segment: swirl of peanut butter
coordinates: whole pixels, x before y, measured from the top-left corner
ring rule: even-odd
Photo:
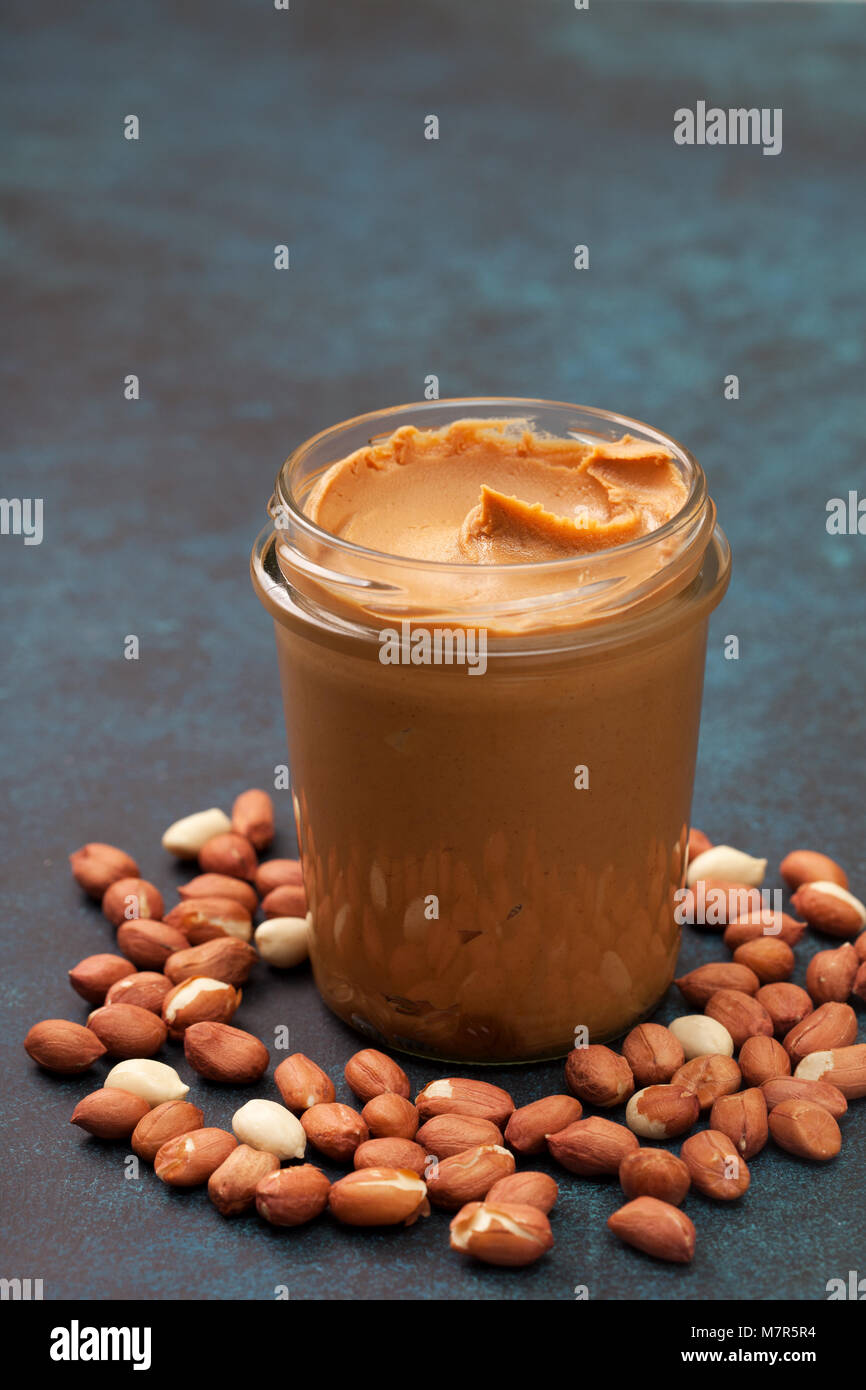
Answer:
[[[674,516],[686,502],[687,486],[671,454],[660,446],[626,436],[615,442],[555,438],[533,433],[526,421],[465,419],[435,432],[408,425],[334,463],[315,484],[305,505],[306,514],[324,530],[360,546],[391,555],[432,561],[484,565],[536,562],[591,554],[648,535]]]

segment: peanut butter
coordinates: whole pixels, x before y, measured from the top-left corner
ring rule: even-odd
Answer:
[[[309,522],[267,538],[253,580],[275,620],[300,851],[312,920],[311,959],[319,991],[336,1014],[377,1042],[452,1061],[525,1061],[567,1053],[579,1029],[596,1042],[621,1034],[654,1008],[672,978],[679,942],[673,895],[683,882],[708,617],[727,585],[728,555],[709,501],[690,475],[688,457],[627,430],[597,430],[597,413],[543,402],[500,419],[495,409],[480,417],[451,402],[402,412],[390,433],[349,421],[353,447],[339,454],[329,431],[298,479],[297,508]],[[492,638],[480,680],[451,664],[383,665],[379,641],[384,623],[486,627]]]
[[[653,531],[676,514],[684,503],[688,491],[669,451],[626,436],[615,443],[593,443],[535,435],[523,422],[508,420],[460,420],[436,432],[409,425],[335,463],[320,480],[309,497],[305,510],[324,530],[361,546],[397,556],[449,563],[514,564],[576,557],[620,545]]]

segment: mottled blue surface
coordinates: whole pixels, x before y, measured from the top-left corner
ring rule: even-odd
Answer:
[[[580,1283],[596,1298],[823,1298],[826,1279],[866,1268],[864,1114],[846,1118],[844,1158],[820,1171],[768,1149],[753,1162],[753,1190],[731,1209],[689,1197],[700,1250],[691,1269],[664,1267],[619,1246],[604,1227],[618,1189],[577,1179],[563,1181],[553,1255],[523,1274],[474,1267],[449,1254],[443,1215],[404,1233],[357,1233],[323,1222],[291,1234],[220,1218],[202,1193],[178,1196],[152,1180],[124,1181],[119,1146],[101,1146],[67,1124],[84,1083],[38,1074],[19,1047],[28,1025],[46,1015],[86,1016],[63,974],[79,957],[111,947],[111,931],[70,882],[65,855],[90,837],[127,845],[164,887],[180,880],[157,846],[167,820],[267,780],[285,755],[272,634],[247,582],[247,555],[280,461],[308,433],[360,411],[419,397],[430,372],[446,394],[532,394],[614,408],[659,425],[687,444],[705,465],[736,560],[731,591],[713,623],[694,819],[712,835],[771,857],[804,843],[836,853],[863,892],[863,538],[826,535],[825,501],[863,485],[865,13],[861,5],[599,3],[578,13],[564,0],[341,4],[295,0],[288,15],[262,2],[8,5],[0,109],[13,138],[2,176],[8,296],[3,496],[43,496],[46,533],[41,548],[1,537],[5,999],[3,1275],[44,1278],[47,1298],[269,1298],[284,1283],[293,1297],[570,1299]],[[286,1021],[295,1044],[337,1074],[357,1041],[324,1011],[304,971],[285,982],[259,966],[238,1021],[267,1039]],[[673,109],[697,102],[784,107],[784,153],[674,146]],[[502,1073],[519,1102],[562,1084],[560,1065]],[[236,1099],[198,1082],[212,1123],[227,1123]],[[713,943],[691,936],[684,962],[710,958]],[[291,245],[291,271],[272,270],[273,246]],[[142,400],[123,401],[123,376],[140,374]],[[572,270],[574,244],[590,245],[590,270]],[[723,376],[740,375],[741,400],[723,400]],[[140,636],[141,660],[122,659],[125,634]],[[138,144],[121,138],[129,112],[142,120]],[[722,638],[739,635],[740,661],[723,660]],[[291,851],[288,797],[283,797],[281,850]],[[427,113],[441,120],[438,143],[422,139]],[[413,1083],[431,1079],[434,1069],[410,1063]]]

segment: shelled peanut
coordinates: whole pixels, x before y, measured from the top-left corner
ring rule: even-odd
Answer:
[[[325,1068],[296,1052],[273,1071],[280,1102],[257,1096],[237,1109],[229,1131],[208,1126],[178,1073],[153,1055],[177,1043],[197,1074],[228,1086],[260,1083],[271,1061],[263,1042],[232,1022],[257,956],[276,966],[296,965],[307,953],[306,899],[298,861],[257,858],[273,842],[273,805],[265,793],[253,788],[236,799],[230,818],[217,808],[184,817],[166,830],[162,845],[179,859],[196,859],[201,872],[179,889],[180,902],[166,913],[162,894],[126,852],[94,841],[70,856],[74,876],[116,928],[119,953],[88,956],[69,972],[71,987],[93,1007],[86,1024],[48,1019],[30,1029],[24,1046],[41,1067],[67,1076],[86,1071],[102,1056],[118,1060],[102,1086],[78,1102],[71,1122],[101,1140],[127,1140],[163,1181],[179,1189],[206,1185],[216,1210],[227,1217],[254,1209],[269,1223],[290,1229],[324,1214],[352,1226],[413,1225],[434,1206],[450,1213],[450,1247],[489,1264],[526,1267],[550,1250],[557,1183],[547,1172],[517,1166],[542,1154],[579,1179],[618,1180],[625,1199],[607,1225],[622,1241],[660,1259],[687,1264],[695,1252],[696,1228],[680,1207],[693,1188],[715,1201],[740,1201],[754,1182],[748,1165],[770,1141],[799,1158],[825,1163],[840,1153],[847,1102],[866,1096],[866,1043],[858,1043],[858,1017],[848,1000],[866,997],[866,910],[850,892],[845,872],[825,855],[795,850],[780,866],[799,917],[761,907],[759,889],[767,863],[692,831],[689,901],[709,901],[708,884],[728,921],[715,922],[730,958],[706,962],[674,981],[691,1012],[664,1024],[641,1023],[623,1039],[621,1050],[596,1043],[574,1048],[565,1061],[563,1093],[541,1096],[518,1108],[506,1089],[473,1077],[434,1077],[412,1099],[409,1078],[393,1057],[365,1047],[347,1061],[343,1077],[356,1105],[343,1102]],[[837,940],[810,958],[803,988],[790,980],[807,927]],[[308,1144],[329,1162],[351,1169],[335,1182],[306,1159]],[[681,1152],[646,1146],[678,1140]],[[257,909],[267,920],[254,930]]]

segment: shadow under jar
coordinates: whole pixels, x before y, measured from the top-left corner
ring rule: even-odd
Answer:
[[[673,977],[679,942],[673,894],[683,884],[709,616],[727,589],[731,558],[698,462],[672,439],[634,420],[585,407],[513,398],[434,401],[382,411],[343,423],[300,445],[283,466],[252,560],[253,586],[274,619],[288,735],[296,824],[311,917],[311,958],[317,986],[330,1009],[367,1036],[397,1049],[456,1062],[524,1062],[564,1055],[581,1025],[595,1042],[618,1036],[654,1009]],[[672,518],[640,538],[587,554],[508,565],[450,563],[389,555],[324,531],[307,513],[311,493],[335,462],[407,425],[439,431],[466,420],[510,422],[537,435],[598,446],[629,438],[668,451],[682,479],[684,502]],[[421,632],[444,653],[461,633],[477,663],[411,664]],[[383,662],[383,636],[401,636],[406,662]]]

